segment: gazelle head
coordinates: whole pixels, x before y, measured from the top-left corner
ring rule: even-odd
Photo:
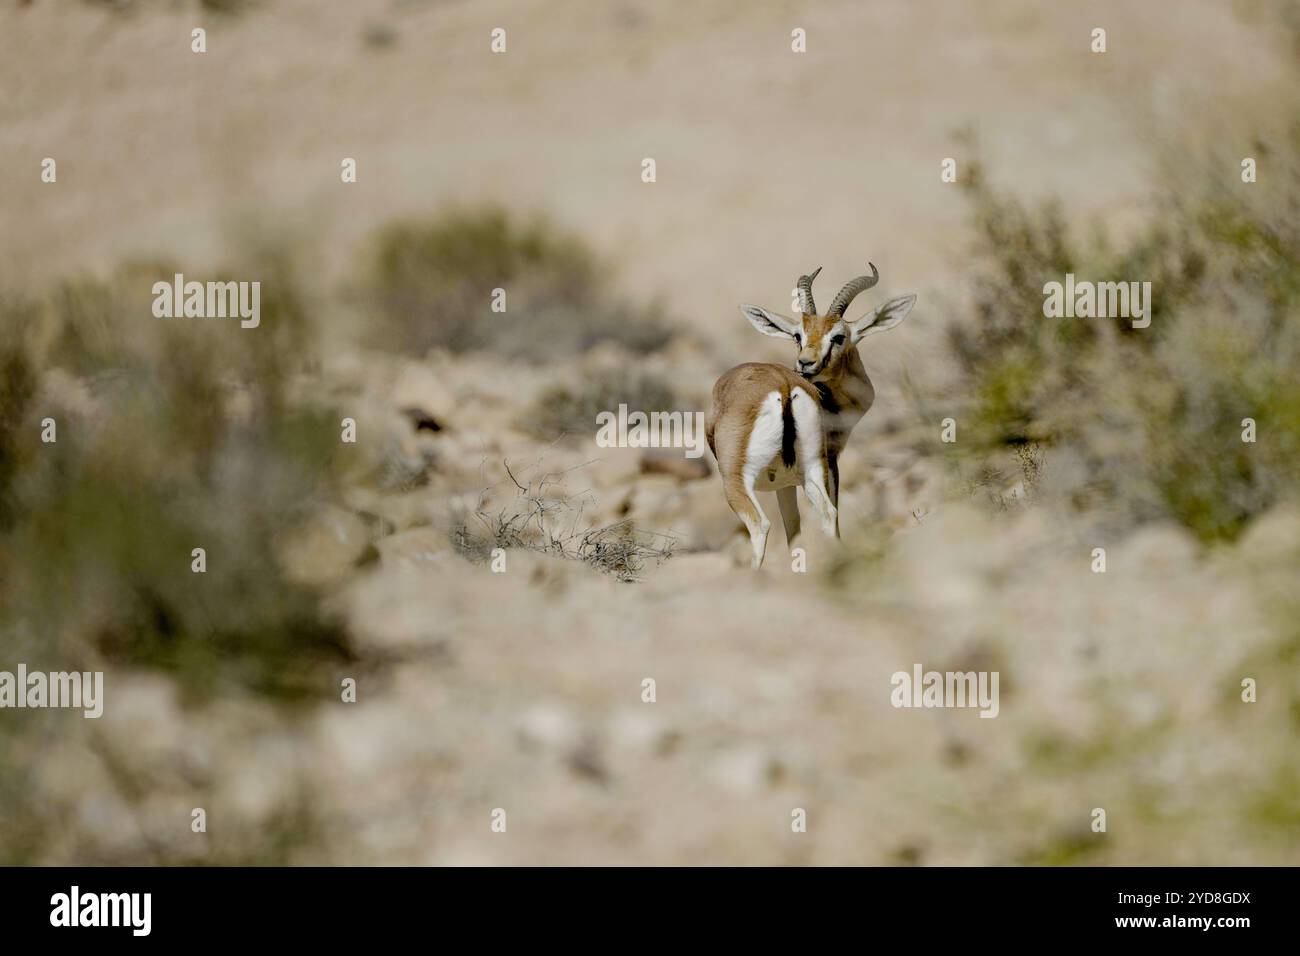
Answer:
[[[845,360],[865,335],[890,329],[902,322],[916,302],[916,294],[904,295],[890,300],[859,319],[850,321],[843,316],[852,301],[860,293],[873,287],[879,280],[878,270],[870,264],[871,274],[856,277],[847,283],[835,297],[824,315],[818,315],[812,293],[812,283],[822,268],[800,277],[797,283],[801,314],[799,318],[790,318],[753,305],[741,305],[741,311],[756,329],[766,335],[793,339],[798,349],[794,369],[808,379],[828,378],[838,374]]]

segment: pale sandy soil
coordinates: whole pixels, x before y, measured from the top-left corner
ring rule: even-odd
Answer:
[[[490,357],[383,357],[330,345],[324,378],[375,417],[418,403],[449,423],[432,483],[406,494],[355,493],[347,504],[390,520],[383,538],[342,508],[287,557],[348,618],[362,651],[359,704],[326,704],[290,718],[253,699],[184,711],[164,677],[115,674],[115,707],[50,746],[41,779],[68,821],[44,862],[257,858],[266,832],[294,808],[308,806],[316,836],[288,856],[293,862],[450,863],[1294,863],[1300,844],[1262,836],[1252,821],[1295,783],[1276,773],[1284,696],[1235,705],[1236,685],[1273,647],[1273,566],[1296,560],[1297,516],[1271,514],[1239,546],[1205,556],[1181,530],[1160,526],[1111,542],[1107,575],[1089,572],[1090,542],[1046,508],[995,514],[960,501],[887,425],[901,421],[900,374],[943,375],[932,359],[940,318],[963,294],[966,206],[938,172],[944,156],[967,160],[953,133],[973,127],[997,181],[1031,195],[1058,193],[1073,217],[1099,216],[1118,231],[1140,218],[1156,131],[1215,128],[1230,137],[1286,80],[1282,56],[1231,3],[579,3],[536,2],[272,3],[233,19],[200,15],[191,5],[152,4],[126,17],[76,2],[0,10],[0,175],[5,183],[0,278],[18,286],[159,252],[204,270],[261,230],[307,235],[321,290],[339,283],[375,225],[476,198],[547,213],[591,241],[630,296],[658,296],[704,343],[649,360],[697,404],[728,364],[786,355],[743,325],[737,301],[786,308],[795,276],[820,263],[832,286],[874,260],[884,295],[918,290],[922,303],[867,359],[880,396],[845,462],[845,532],[853,549],[878,525],[900,532],[873,570],[828,584],[834,552],[809,529],[810,573],[791,574],[778,527],[759,576],[735,567],[734,525],[714,478],[693,482],[639,474],[637,453],[577,444],[547,449],[512,426],[520,405],[550,382],[585,373],[600,356],[557,368],[504,367]],[[548,468],[600,459],[569,482],[596,495],[595,516],[678,534],[684,551],[632,586],[553,559],[512,551],[505,575],[468,564],[450,550],[445,526],[484,483],[502,487],[501,461],[532,462],[545,453]],[[919,662],[941,669],[1000,669],[1001,716],[892,709],[888,677]],[[203,799],[215,822],[206,838],[188,832],[189,809]],[[207,24],[209,53],[189,53],[188,29]],[[1088,30],[1107,27],[1111,53],[1089,54]],[[491,56],[487,31],[506,26],[510,52]],[[360,183],[340,185],[339,160],[358,158]],[[371,542],[382,558],[363,573],[350,563]],[[58,158],[57,186],[38,182],[42,157]],[[1092,808],[1108,808],[1109,833],[1089,832]],[[809,53],[789,53],[792,28],[807,29]],[[357,316],[327,316],[340,343]],[[363,35],[384,26],[393,44],[373,49]],[[639,181],[644,156],[658,161],[658,182]],[[808,811],[808,833],[791,833],[792,809]],[[505,835],[489,830],[496,807],[509,813]],[[656,680],[657,702],[641,702],[643,679]]]

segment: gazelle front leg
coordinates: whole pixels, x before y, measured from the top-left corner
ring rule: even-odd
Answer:
[[[787,547],[791,547],[800,530],[800,516],[798,507],[797,490],[796,486],[789,486],[778,490],[776,494],[786,537]]]
[[[838,519],[839,497],[839,488],[840,480],[837,454],[828,451],[827,460],[829,479],[827,483],[831,502],[836,507],[835,524],[835,538],[840,538]]]

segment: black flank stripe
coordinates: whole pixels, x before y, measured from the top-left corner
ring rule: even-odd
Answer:
[[[787,467],[792,467],[795,462],[795,425],[793,420],[791,395],[787,393],[782,396],[783,400],[783,425],[782,448],[782,462]]]

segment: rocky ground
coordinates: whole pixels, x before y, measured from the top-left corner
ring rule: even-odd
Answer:
[[[1283,863],[1294,860],[1295,755],[1286,727],[1294,677],[1286,619],[1300,539],[1300,515],[1284,509],[1259,520],[1237,545],[1207,553],[1181,528],[1156,524],[1117,540],[1092,541],[1048,506],[1014,503],[1002,510],[952,492],[938,468],[880,429],[868,427],[845,469],[846,544],[839,550],[809,535],[808,573],[795,573],[775,530],[766,567],[755,575],[714,476],[693,480],[641,473],[642,452],[530,441],[509,429],[504,401],[482,429],[414,433],[394,410],[392,428],[427,465],[423,484],[406,491],[354,491],[347,506],[324,512],[285,549],[294,573],[321,588],[355,637],[358,659],[335,675],[358,680],[358,699],[287,710],[244,694],[187,707],[166,676],[114,672],[104,719],[61,725],[39,744],[41,786],[68,826],[39,850],[42,861],[278,859],[293,863],[792,863],[796,864]],[[517,499],[502,462],[525,481],[534,460],[566,475],[568,492],[589,492],[588,524],[619,520],[680,535],[677,552],[630,584],[574,561],[512,548],[502,574],[457,554],[449,531],[461,508]],[[450,423],[485,365],[435,360],[357,362],[356,381],[390,383],[389,408],[418,404]],[[938,670],[997,670],[1002,677],[1000,714],[893,709],[890,676],[917,663]],[[210,814],[206,836],[179,825],[198,804]],[[1259,703],[1240,702],[1240,681],[1262,677]],[[1093,573],[1091,549],[1107,546],[1107,572]],[[1108,810],[1108,833],[1089,830],[1095,807]],[[867,532],[875,524],[894,532],[883,550]],[[791,813],[806,810],[808,832],[791,833]],[[495,809],[507,811],[507,833],[491,831]],[[645,680],[654,680],[654,703],[642,700]]]

